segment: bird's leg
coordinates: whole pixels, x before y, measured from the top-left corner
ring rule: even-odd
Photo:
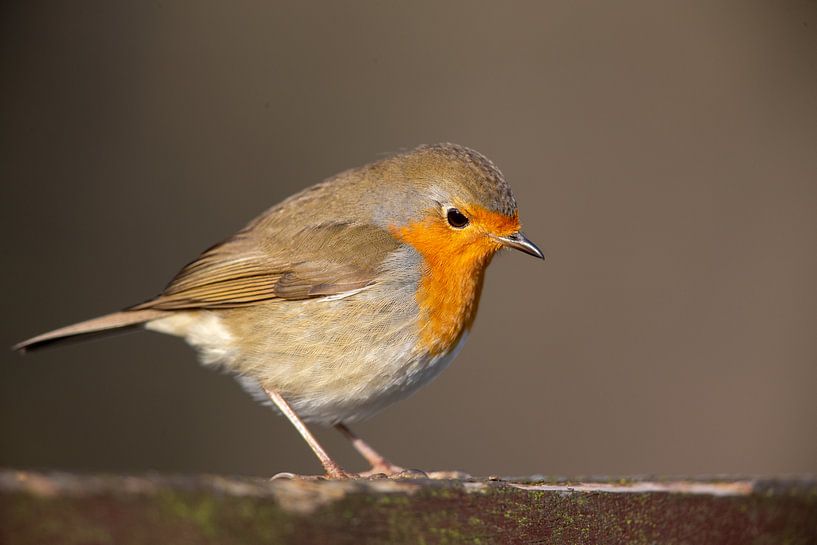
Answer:
[[[275,390],[264,388],[265,392],[301,435],[318,458],[326,471],[326,477],[334,479],[346,479],[351,477],[329,456],[316,439],[282,396]]]
[[[339,423],[335,425],[336,429],[352,442],[355,449],[371,464],[372,468],[366,472],[360,473],[360,476],[365,477],[380,474],[384,474],[390,476],[402,473],[405,471],[402,467],[392,464],[354,433],[343,423]]]

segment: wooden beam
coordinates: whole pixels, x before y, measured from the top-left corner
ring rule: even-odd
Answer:
[[[548,545],[611,543],[642,544],[817,544],[817,482],[814,478],[702,479],[593,479],[577,481],[539,478],[500,480],[315,481],[232,478],[213,476],[160,476],[87,475],[0,470],[0,543],[7,544],[213,544],[224,545],[254,543],[313,544],[491,544],[539,543]]]

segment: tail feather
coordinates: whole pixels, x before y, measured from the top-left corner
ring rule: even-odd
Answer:
[[[151,320],[165,316],[169,312],[149,309],[144,310],[117,312],[57,329],[31,338],[15,345],[11,348],[16,351],[24,352],[44,347],[53,343],[69,339],[81,337],[87,337],[98,334],[106,334],[125,328],[134,327]]]

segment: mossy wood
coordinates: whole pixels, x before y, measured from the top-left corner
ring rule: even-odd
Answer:
[[[206,476],[177,477],[157,476],[86,476],[73,474],[0,471],[0,543],[25,545],[154,544],[357,544],[563,544],[625,543],[630,544],[817,544],[817,482],[812,478],[717,480],[671,480],[653,479],[569,481],[534,477],[529,479],[456,481],[357,481],[351,482],[268,480]]]

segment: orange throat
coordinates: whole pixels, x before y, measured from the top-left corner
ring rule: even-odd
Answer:
[[[417,301],[420,308],[420,342],[423,349],[433,355],[445,353],[454,348],[464,332],[470,329],[476,316],[484,278],[484,273],[493,256],[502,247],[498,242],[481,233],[477,234],[453,231],[446,225],[431,217],[392,231],[398,239],[411,245],[423,256],[424,264],[421,280],[417,294]],[[507,224],[512,220],[513,225],[501,230],[510,232],[518,229],[517,218],[502,218]]]

